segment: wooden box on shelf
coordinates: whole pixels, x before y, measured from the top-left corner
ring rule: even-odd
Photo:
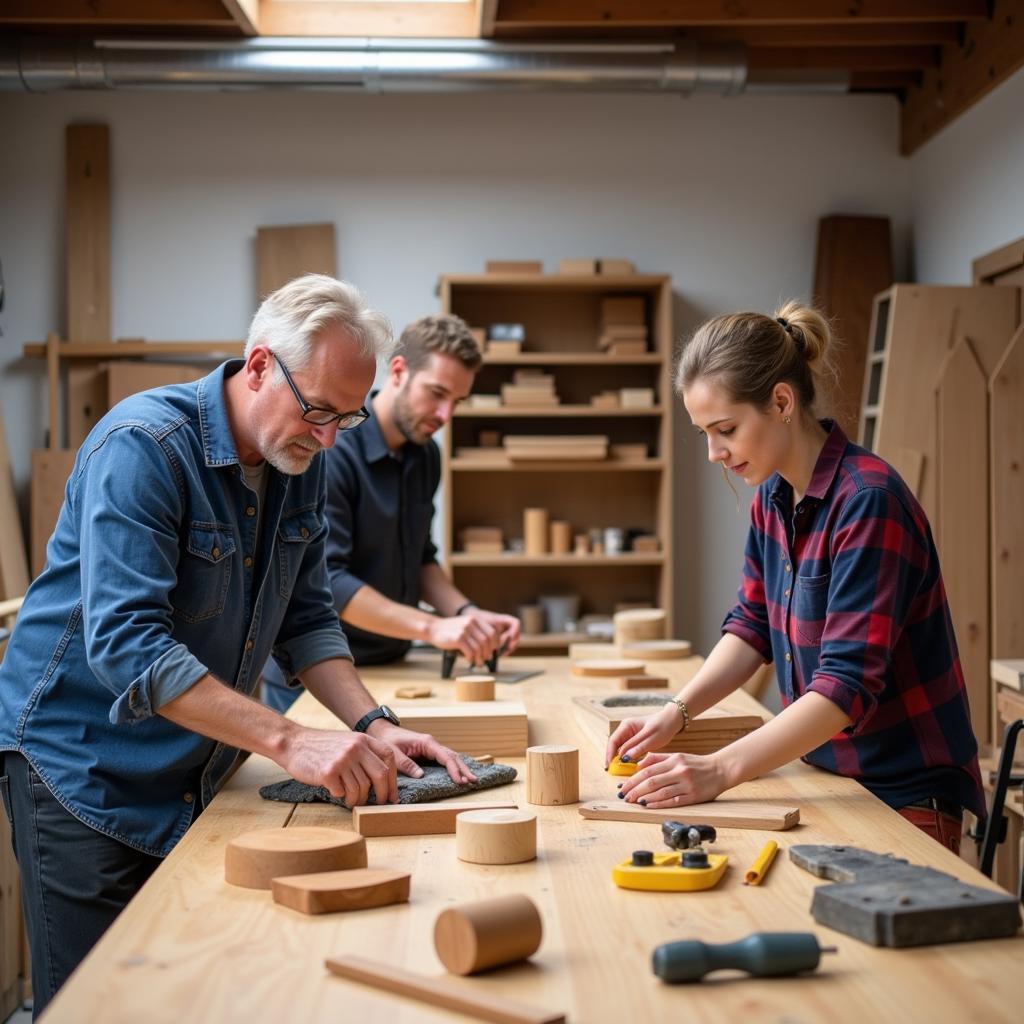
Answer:
[[[672,292],[670,278],[660,275],[485,274],[441,277],[442,308],[474,324],[520,323],[529,342],[519,353],[487,352],[474,389],[481,395],[506,396],[500,405],[470,401],[456,412],[443,448],[444,540],[448,568],[457,586],[483,606],[512,613],[546,593],[578,593],[581,615],[613,612],[617,602],[628,600],[660,606],[672,616],[672,493],[670,452],[672,425],[670,373]],[[613,555],[590,545],[556,545],[528,555],[514,539],[523,536],[523,510],[542,507],[575,538],[616,531],[659,539]],[[503,554],[468,551],[457,543],[463,528],[489,523],[510,540]],[[523,648],[563,651],[580,634],[547,632],[526,638]],[[503,446],[486,454],[477,442],[484,432],[500,432]],[[558,396],[559,405],[528,402],[530,394]],[[601,346],[609,327],[619,327],[620,340]],[[624,389],[628,398],[642,396],[642,405],[621,401]],[[601,439],[600,445],[584,445],[582,438]]]

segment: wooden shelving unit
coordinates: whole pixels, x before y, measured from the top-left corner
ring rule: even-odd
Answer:
[[[526,338],[520,355],[486,355],[474,388],[476,394],[498,393],[518,369],[535,367],[553,376],[561,404],[554,407],[459,408],[447,432],[443,449],[443,484],[446,497],[443,524],[447,568],[456,584],[484,606],[512,613],[544,594],[578,593],[581,613],[611,614],[618,602],[648,602],[665,609],[672,630],[672,489],[670,452],[673,406],[671,391],[671,281],[664,275],[593,276],[484,274],[443,276],[439,287],[444,311],[462,316],[472,327],[485,329],[493,323],[523,323]],[[471,526],[500,527],[506,542],[523,536],[523,509],[529,507],[548,508],[550,520],[568,520],[574,534],[610,527],[656,534],[659,551],[612,554],[468,554],[458,549],[459,530]],[[520,435],[607,434],[611,444],[646,443],[649,457],[635,460],[513,461],[498,447],[492,460],[476,452],[472,458],[456,457],[456,449],[477,447],[481,430]],[[646,311],[648,352],[611,357],[599,349],[602,298],[641,297]],[[644,408],[593,408],[592,395],[621,388],[653,388],[656,403]],[[547,633],[524,637],[523,647],[565,651],[572,642],[586,638],[580,633]]]

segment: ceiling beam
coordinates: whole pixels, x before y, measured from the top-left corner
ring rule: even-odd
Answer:
[[[477,3],[472,2],[364,2],[349,0],[260,0],[260,32],[267,36],[357,36],[447,38],[478,38],[480,25]]]
[[[524,27],[541,28],[567,24],[577,28],[620,26],[673,27],[714,25],[738,27],[742,25],[813,25],[887,23],[912,21],[935,22],[956,22],[987,17],[988,0],[760,0],[756,5],[737,0],[689,0],[685,3],[674,3],[663,0],[499,0],[496,27]]]
[[[851,73],[849,86],[850,92],[863,91],[902,91],[913,85],[919,84],[922,74],[918,71],[855,71]]]
[[[941,47],[938,67],[925,73],[921,85],[908,90],[902,113],[901,148],[902,155],[910,155],[952,121],[1024,65],[1024,0],[995,0],[991,19],[984,23],[968,25],[962,44]]]
[[[255,36],[259,34],[259,0],[221,0],[226,13],[243,34],[249,36]]]
[[[233,24],[221,0],[0,0],[0,24],[48,27],[79,25],[94,26],[99,29],[109,26],[136,25],[147,27],[162,25],[174,27],[213,26],[222,27]]]
[[[728,28],[715,26],[688,30],[687,36],[701,41],[717,43],[740,42],[748,46],[802,47],[827,46],[924,46],[959,42],[962,33],[959,24],[951,22],[917,22],[913,23],[883,24],[785,25]]]
[[[866,70],[920,70],[936,66],[938,62],[938,50],[933,47],[884,47],[870,48],[836,47],[832,48],[750,48],[747,55],[749,70],[771,70],[790,69],[811,70],[838,69],[855,71]]]

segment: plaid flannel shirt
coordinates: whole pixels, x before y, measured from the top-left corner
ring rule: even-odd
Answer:
[[[934,797],[953,802],[984,818],[986,810],[963,675],[934,543],[924,511],[895,470],[879,457],[849,442],[839,426],[824,420],[828,434],[804,498],[793,508],[792,486],[776,474],[758,488],[753,501],[739,601],[723,622],[723,631],[737,635],[775,665],[784,707],[809,690],[820,693],[844,710],[853,724],[804,757],[807,763],[856,780],[895,809]]]

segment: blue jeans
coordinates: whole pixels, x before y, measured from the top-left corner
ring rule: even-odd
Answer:
[[[0,790],[11,827],[14,852],[19,865],[22,897],[32,963],[33,1014],[36,1018],[132,897],[160,864],[162,859],[136,851],[81,823],[60,804],[21,754],[0,751]]]

